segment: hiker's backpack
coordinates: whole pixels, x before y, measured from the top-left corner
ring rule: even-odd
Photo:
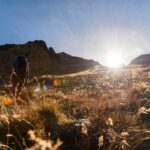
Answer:
[[[22,67],[26,67],[26,58],[23,56],[18,56],[16,59],[15,63],[14,64],[14,68],[17,70],[21,69]]]

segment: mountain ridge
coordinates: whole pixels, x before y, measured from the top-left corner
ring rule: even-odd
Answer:
[[[89,69],[96,66],[100,66],[101,65],[97,62],[93,60],[89,60],[75,56],[71,56],[71,55],[64,52],[58,53],[51,47],[48,48],[45,42],[41,40],[36,40],[34,41],[30,41],[24,44],[10,44],[0,45],[0,59],[3,63],[0,64],[0,76],[4,78],[6,77],[8,78],[11,73],[12,67],[16,56],[26,54],[24,53],[29,53],[29,57],[30,75],[31,78],[35,76],[39,76],[47,74],[61,74],[74,73],[88,69]]]

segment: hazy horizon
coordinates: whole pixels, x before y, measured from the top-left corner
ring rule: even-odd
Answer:
[[[3,19],[0,23],[0,45],[7,44],[23,44],[29,41],[38,40],[44,40],[48,47],[53,47],[57,53],[63,51],[72,55],[94,60],[99,61],[99,64],[106,65],[105,58],[111,53],[119,53],[122,57],[122,63],[128,64],[132,59],[140,55],[150,53],[150,43],[149,39],[150,33],[150,0],[145,0],[141,1],[141,0],[112,0],[75,0],[77,1],[69,0],[41,0],[27,0],[23,1],[17,0],[0,0],[0,17]]]

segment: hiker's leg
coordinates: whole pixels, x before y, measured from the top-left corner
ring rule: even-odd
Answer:
[[[22,89],[24,85],[25,77],[25,68],[20,68],[20,71],[19,69],[17,73],[18,75],[18,83],[19,83],[17,87],[17,95],[18,97],[21,93]]]
[[[16,87],[18,83],[18,79],[15,73],[12,73],[11,78],[10,78],[12,86],[10,90],[10,92],[14,97],[16,94]]]
[[[24,78],[19,77],[21,78],[19,78],[19,83],[17,87],[17,92],[16,96],[18,97],[21,93],[24,83]]]

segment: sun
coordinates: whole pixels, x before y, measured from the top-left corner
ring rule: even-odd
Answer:
[[[123,60],[121,54],[117,52],[112,52],[107,54],[105,62],[106,62],[106,66],[110,67],[111,68],[115,68],[119,67],[123,64]]]

